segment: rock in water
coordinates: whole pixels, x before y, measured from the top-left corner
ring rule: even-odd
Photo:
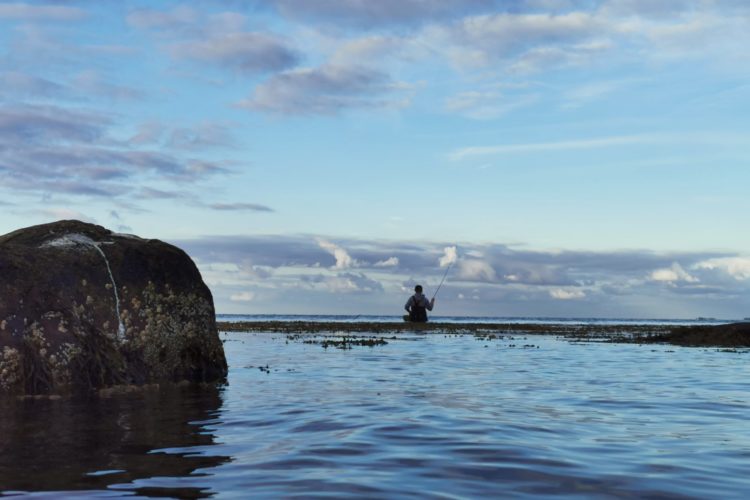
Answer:
[[[161,241],[114,233],[102,227],[77,221],[62,221],[18,230],[0,237],[0,393],[38,394],[86,391],[124,384],[137,385],[167,381],[215,381],[225,379],[227,364],[217,330],[212,296],[195,265],[185,252]]]

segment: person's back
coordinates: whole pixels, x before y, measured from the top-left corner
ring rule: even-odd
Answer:
[[[409,312],[409,315],[404,317],[405,320],[412,322],[428,322],[427,310],[432,310],[434,305],[434,298],[428,302],[427,298],[423,295],[421,285],[417,285],[415,288],[415,293],[409,299],[405,305],[405,309]]]

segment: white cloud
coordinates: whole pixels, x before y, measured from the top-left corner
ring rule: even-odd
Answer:
[[[695,269],[716,270],[722,271],[737,280],[741,281],[750,279],[750,258],[740,257],[729,257],[725,258],[716,258],[697,263],[693,268]]]
[[[581,290],[559,289],[553,289],[548,292],[552,298],[559,300],[572,300],[585,298],[586,296],[585,292]]]
[[[230,296],[230,300],[234,302],[251,302],[256,298],[256,294],[252,292],[245,291],[240,293],[234,294]]]
[[[387,259],[382,261],[377,262],[373,265],[376,267],[394,267],[398,266],[400,260],[396,257],[391,257]]]
[[[699,281],[699,279],[691,275],[686,271],[682,267],[679,263],[675,262],[668,268],[657,269],[651,273],[650,278],[652,281],[663,282],[671,282],[669,283],[680,282],[695,283]]]
[[[440,258],[439,263],[440,267],[446,267],[453,264],[457,261],[457,246],[451,246],[449,247],[445,247],[443,256]]]
[[[347,269],[358,265],[357,261],[350,256],[346,250],[335,244],[326,240],[318,238],[316,241],[320,247],[335,257],[336,262],[333,267],[336,269]]]

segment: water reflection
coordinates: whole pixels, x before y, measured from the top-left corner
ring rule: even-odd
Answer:
[[[0,494],[15,491],[56,491],[117,489],[152,496],[206,497],[211,493],[206,481],[200,485],[201,469],[208,469],[230,461],[230,457],[209,455],[205,449],[217,443],[210,424],[215,420],[222,405],[222,389],[215,387],[172,387],[91,400],[16,400],[0,402]],[[176,488],[139,484],[139,480],[155,477],[195,477],[194,484]]]

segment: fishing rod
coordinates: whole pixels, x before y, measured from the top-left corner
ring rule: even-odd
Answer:
[[[451,261],[446,270],[437,289],[436,290],[432,298],[433,301],[434,299],[445,280],[449,271],[452,266],[454,262],[455,261]]]

